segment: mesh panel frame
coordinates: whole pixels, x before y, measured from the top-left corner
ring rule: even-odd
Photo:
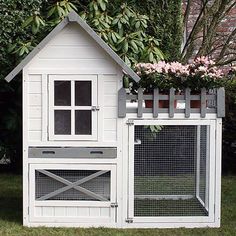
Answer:
[[[206,171],[207,145],[207,126],[200,125],[200,136],[197,135],[197,125],[180,125],[176,126],[168,125],[159,127],[160,130],[156,133],[151,132],[150,126],[136,125],[134,129],[134,139],[140,145],[134,145],[134,217],[172,216],[207,216],[208,212],[203,205],[198,199],[196,195],[196,189],[198,188],[200,197],[203,203],[205,203],[206,179],[207,169]],[[200,166],[197,166],[197,143],[200,142]],[[196,186],[197,182],[197,169],[200,168],[199,186]]]
[[[108,201],[110,201],[111,189],[111,171],[107,172],[89,180],[84,183],[78,185],[78,186],[90,191],[104,198]],[[37,170],[35,170],[35,199],[38,200],[42,197],[55,191],[59,190],[67,185],[55,179],[44,174]],[[45,170],[68,181],[72,183],[94,174],[100,170],[65,170]],[[68,201],[72,200],[85,201],[97,201],[99,200],[82,192],[75,188],[71,188],[45,200],[64,200]]]

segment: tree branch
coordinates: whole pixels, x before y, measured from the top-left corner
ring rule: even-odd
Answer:
[[[218,57],[218,61],[223,57],[228,47],[230,42],[231,42],[233,38],[236,34],[236,27],[229,36],[224,45],[222,48],[222,49]]]

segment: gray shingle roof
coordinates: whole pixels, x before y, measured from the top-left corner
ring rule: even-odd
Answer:
[[[43,40],[17,65],[5,78],[5,80],[9,82],[25,67],[42,48],[56,35],[70,22],[75,22],[79,24],[107,53],[123,70],[124,72],[137,82],[141,79],[140,78],[131,68],[127,66],[123,60],[102,40],[90,26],[80,18],[80,16],[75,12],[73,11],[68,14],[68,16],[63,19]]]

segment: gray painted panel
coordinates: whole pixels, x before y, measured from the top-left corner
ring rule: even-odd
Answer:
[[[126,117],[126,92],[125,88],[121,88],[118,92],[118,116],[119,118],[123,118]]]
[[[190,90],[191,89],[187,88],[185,90],[185,117],[188,118],[190,117]]]
[[[142,117],[143,113],[143,90],[144,89],[140,88],[138,90],[138,110],[137,115],[138,117]]]
[[[173,88],[171,88],[169,92],[169,117],[172,118],[174,117],[174,108],[175,94],[175,89]]]
[[[225,117],[225,92],[224,88],[221,88],[217,89],[217,115],[220,119],[220,117]]]
[[[29,150],[29,158],[116,158],[117,156],[117,149],[115,148],[99,148],[93,147],[95,148],[79,147],[60,148],[56,147],[30,147]]]
[[[207,89],[203,88],[201,90],[201,117],[204,118],[205,118],[206,114],[206,90]]]
[[[158,89],[154,89],[153,99],[154,97],[153,106],[153,117],[156,118],[158,117],[159,103],[159,96],[158,98],[159,93],[159,89],[157,88]]]

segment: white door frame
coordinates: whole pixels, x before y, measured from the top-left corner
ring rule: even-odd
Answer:
[[[129,125],[129,131],[128,140],[129,144],[128,165],[128,200],[127,219],[131,219],[133,223],[128,225],[131,227],[138,227],[139,223],[143,228],[143,224],[148,223],[148,227],[154,227],[157,223],[163,223],[166,227],[166,223],[175,223],[178,225],[179,222],[180,224],[187,223],[213,223],[215,219],[214,216],[215,189],[215,139],[215,127],[215,120],[131,120],[131,124],[133,122],[134,125]],[[134,129],[135,125],[208,125],[210,128],[210,141],[211,139],[210,145],[209,172],[210,170],[209,177],[209,216],[177,217],[134,217]],[[162,225],[158,224],[159,228]]]

